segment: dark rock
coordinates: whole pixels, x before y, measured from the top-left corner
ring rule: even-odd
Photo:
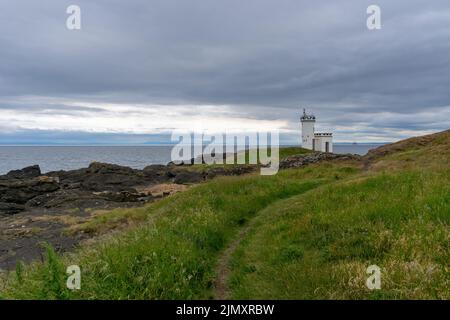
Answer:
[[[47,193],[53,192],[59,189],[59,185],[53,178],[45,176],[41,176],[36,178],[30,179],[20,180],[16,179],[8,180],[0,180],[0,202],[4,202],[20,204],[25,204],[29,200],[37,196]]]
[[[147,180],[156,183],[160,183],[168,181],[169,179],[170,178],[175,177],[167,173],[171,170],[169,170],[168,166],[162,165],[152,165],[145,167],[143,170],[143,174],[146,179]]]
[[[95,174],[120,174],[127,175],[134,174],[139,171],[125,166],[123,166],[112,164],[98,162],[94,162],[89,165],[89,166],[87,170],[88,173]]]
[[[231,175],[241,175],[253,172],[257,167],[256,166],[248,165],[244,165],[242,166],[233,166],[230,171]]]
[[[87,168],[77,170],[49,172],[48,175],[59,178],[63,188],[73,188],[79,185],[80,189],[99,192],[102,191],[128,191],[133,192],[132,187],[138,185],[145,183],[146,179],[142,171],[123,166],[96,162],[94,162]]]
[[[204,180],[204,175],[202,172],[190,171],[183,171],[175,174],[174,183],[181,184],[197,183]]]
[[[163,165],[149,165],[143,169],[143,173],[146,177],[147,176],[164,175],[167,170],[167,166]]]
[[[216,167],[208,169],[207,168],[206,175],[207,179],[211,179],[216,177],[219,176],[236,176],[245,174],[250,173],[256,170],[257,166],[251,165],[231,165],[233,166],[225,167]]]
[[[114,202],[114,201],[102,194],[79,189],[60,189],[59,191],[38,196],[30,200],[26,204],[26,208],[58,208],[58,209],[91,208],[102,207]]]
[[[67,189],[80,189],[81,187],[81,183],[79,182],[75,182],[73,183],[69,183],[64,185],[64,188]]]
[[[178,166],[150,165],[142,170],[138,170],[123,166],[94,162],[87,168],[75,170],[50,172],[45,175],[32,178],[19,178],[21,177],[41,174],[38,166],[12,171],[7,178],[0,179],[0,202],[5,204],[0,207],[0,213],[15,213],[25,209],[42,208],[92,208],[106,205],[110,206],[114,203],[131,203],[154,200],[136,191],[136,187],[146,187],[160,183],[173,182],[179,184],[192,184],[223,175],[241,175],[252,171],[256,166],[248,166],[210,167],[206,166],[196,171],[184,166]]]
[[[63,204],[68,204],[77,200],[86,198],[86,196],[90,196],[90,193],[79,191],[81,190],[62,190],[62,189],[55,192],[45,194],[37,196],[27,202],[26,205],[27,208],[38,207],[42,207],[49,208],[61,206]]]
[[[95,195],[104,198],[105,198],[111,201],[118,202],[136,202],[141,200],[139,200],[142,196],[142,195],[135,192],[134,193],[126,191],[116,192],[108,191],[105,191],[101,192],[97,192],[93,194]]]
[[[177,171],[173,170],[170,170],[166,172],[166,177],[169,178],[173,178],[177,175]]]
[[[35,178],[41,175],[41,171],[39,166],[38,165],[34,165],[18,170],[13,170],[9,172],[5,175],[0,177],[3,179],[26,179]]]
[[[25,208],[25,206],[20,204],[12,203],[0,202],[0,213],[7,214],[15,214],[20,212],[24,210]]]
[[[316,163],[322,161],[339,159],[340,160],[360,160],[362,156],[350,154],[340,154],[328,153],[316,152],[311,154],[301,155],[296,155],[288,157],[284,159],[280,162],[280,169],[283,169],[301,167],[309,164]]]

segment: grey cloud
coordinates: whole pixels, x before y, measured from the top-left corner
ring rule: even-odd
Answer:
[[[45,113],[72,114],[84,112],[102,113],[107,112],[106,110],[101,108],[95,107],[90,107],[71,105],[67,105],[60,103],[56,104],[52,103],[48,103],[18,102],[0,102],[0,110],[12,110],[25,111],[37,113]]]
[[[65,8],[74,1],[18,1],[3,3],[0,13],[0,100],[30,95],[117,103],[230,105],[235,114],[254,119],[287,120],[292,130],[298,129],[298,113],[301,106],[307,106],[316,112],[326,127],[366,125],[368,134],[381,133],[386,127],[398,130],[441,130],[450,124],[441,118],[449,113],[450,99],[450,4],[447,0],[422,1],[416,0],[376,0],[382,9],[383,28],[379,31],[368,31],[365,25],[367,6],[374,1],[358,0],[317,2],[293,0],[223,0],[215,1],[197,0],[121,1],[117,0],[75,1],[82,8],[82,31],[68,31],[65,27]],[[0,108],[45,110],[69,114],[75,112],[104,112],[101,108],[85,110],[80,107],[16,102]],[[427,116],[415,119],[406,115],[421,114],[432,109]],[[392,114],[387,119],[380,116],[385,112]]]

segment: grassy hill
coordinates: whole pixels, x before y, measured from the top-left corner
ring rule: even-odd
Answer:
[[[83,247],[73,254],[58,257],[50,247],[45,261],[26,266],[18,266],[16,272],[6,275],[0,283],[0,297],[19,299],[194,299],[205,298],[340,299],[449,299],[450,181],[450,130],[438,134],[411,139],[384,147],[370,153],[360,161],[330,161],[295,169],[284,170],[273,176],[260,176],[256,173],[238,177],[221,177],[142,208],[117,210],[101,216],[82,227],[84,231],[104,234],[97,242]],[[74,263],[82,268],[82,289],[70,292],[65,286],[66,279],[65,268]],[[382,290],[369,291],[366,287],[366,267],[377,264],[382,272]],[[132,226],[120,231],[108,232],[124,223]],[[283,155],[294,155],[296,150],[285,150]]]

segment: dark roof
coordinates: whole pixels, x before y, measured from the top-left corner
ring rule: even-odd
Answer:
[[[304,108],[303,111],[303,115],[301,117],[301,121],[308,120],[315,120],[315,116],[312,114],[306,114],[306,110]]]

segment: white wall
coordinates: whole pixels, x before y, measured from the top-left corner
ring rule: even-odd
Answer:
[[[327,148],[326,145],[327,141],[329,144],[328,148],[328,152],[333,152],[333,137],[326,136],[322,136],[321,138],[320,136],[320,151],[325,152],[326,152]]]
[[[312,150],[312,141],[314,137],[314,127],[315,121],[311,121],[307,120],[306,121],[302,121],[302,147],[308,149]]]
[[[326,142],[329,142],[329,148],[328,152],[332,153],[333,151],[333,146],[332,137],[330,136],[324,136],[326,137],[322,137],[322,152],[326,152]]]
[[[333,149],[332,136],[317,136],[314,138],[315,142],[315,151],[326,152],[326,142],[330,143],[329,144],[329,148],[328,152],[333,152]]]

